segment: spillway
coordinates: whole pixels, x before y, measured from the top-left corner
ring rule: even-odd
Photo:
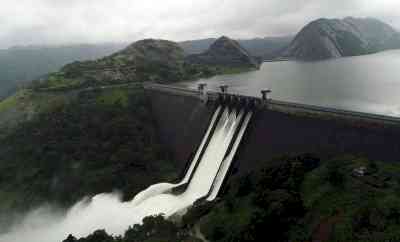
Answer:
[[[234,157],[243,137],[251,118],[254,112],[250,111],[249,111],[244,119],[243,123],[241,126],[236,138],[233,143],[231,149],[224,159],[220,165],[218,172],[214,179],[212,186],[210,190],[209,196],[207,197],[207,201],[213,201],[217,196],[220,190],[226,176],[230,167]]]
[[[238,143],[233,140],[239,129],[239,135],[236,135],[236,138],[242,137],[251,115],[247,114],[243,123],[242,120],[245,114],[244,110],[239,111],[234,107],[225,107],[216,124],[214,131],[209,139],[208,143],[203,139],[201,147],[203,147],[204,151],[199,150],[191,164],[183,181],[188,181],[187,188],[183,193],[176,195],[165,193],[153,194],[141,203],[136,205],[144,210],[153,210],[155,205],[160,213],[170,216],[176,213],[183,212],[197,200],[201,198],[206,198],[210,192],[222,164],[228,158],[229,161],[225,163],[226,169],[229,168],[227,164],[231,162],[231,155],[237,150]],[[218,192],[213,190],[213,198],[215,198]],[[226,173],[220,175],[221,183]],[[214,124],[211,122],[209,129],[210,130]],[[228,148],[232,146],[231,150],[228,155]],[[217,189],[219,190],[221,184],[218,184]],[[215,113],[219,113],[219,107]],[[242,123],[241,129],[239,128]],[[198,163],[195,162],[199,159]]]
[[[218,107],[211,119],[207,130],[182,180],[176,184],[162,183],[153,185],[139,194],[130,202],[121,202],[120,197],[114,194],[100,194],[91,199],[90,202],[84,201],[78,203],[64,215],[56,216],[45,214],[28,215],[26,219],[9,233],[4,235],[0,235],[0,242],[18,242],[22,241],[41,242],[63,241],[69,233],[77,237],[84,237],[98,229],[104,229],[109,233],[116,235],[122,235],[129,226],[142,223],[143,217],[159,214],[163,214],[167,217],[177,214],[184,214],[187,208],[199,199],[214,200],[217,196],[229,169],[232,161],[252,116],[252,112],[234,105]],[[183,186],[184,191],[179,194],[174,194],[172,189]]]
[[[243,109],[237,110],[237,108],[228,106],[223,108],[219,107],[214,115],[204,138],[181,184],[188,182],[186,190],[182,193],[178,195],[163,192],[156,194],[148,195],[147,199],[136,205],[144,210],[148,209],[153,210],[155,204],[158,212],[170,216],[176,213],[182,212],[200,198],[206,198],[210,201],[216,198],[238,147],[252,115],[251,111],[247,112]],[[171,184],[168,188],[177,187]],[[213,131],[210,138],[211,129]],[[222,109],[222,114],[219,115]]]
[[[208,141],[212,131],[218,118],[222,108],[223,107],[219,106],[214,113],[207,130],[197,150],[195,155],[192,160],[188,169],[185,174],[183,179],[177,184],[165,183],[156,184],[151,186],[145,190],[141,192],[135,196],[132,202],[135,205],[137,205],[149,198],[158,194],[162,194],[164,193],[171,192],[175,188],[187,184],[191,178],[194,171],[199,162],[199,159],[203,152]]]

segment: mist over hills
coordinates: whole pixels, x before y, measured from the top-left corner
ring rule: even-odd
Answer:
[[[194,64],[201,64],[211,66],[226,66],[234,68],[241,68],[245,67],[254,68],[258,69],[262,60],[256,58],[247,50],[241,46],[239,42],[228,38],[224,36],[213,42],[207,50],[202,53],[189,55],[186,58],[186,62]]]
[[[347,17],[343,19],[327,19],[323,18],[315,20],[308,24],[295,36],[270,37],[238,40],[239,43],[253,55],[262,57],[265,61],[279,57],[287,57],[299,60],[314,60],[325,59],[349,56],[363,55],[391,49],[396,49],[400,48],[400,32],[389,25],[375,18],[361,18]],[[200,53],[210,46],[215,39],[214,38],[180,42],[180,44],[187,54]]]
[[[293,36],[284,36],[280,37],[270,37],[247,39],[241,39],[237,40],[239,44],[249,51],[253,56],[259,56],[265,59],[272,59],[278,56],[282,50],[288,46],[293,39]],[[203,52],[217,39],[213,38],[209,38],[207,39],[192,40],[181,42],[179,43],[184,50],[188,54],[197,54]]]
[[[111,191],[116,188],[123,193],[125,200],[130,200],[139,192],[154,183],[176,180],[179,172],[183,167],[171,160],[170,152],[161,140],[150,101],[143,87],[134,84],[128,89],[128,82],[158,81],[170,82],[220,73],[237,68],[241,70],[256,69],[258,65],[248,52],[231,39],[224,37],[217,40],[213,47],[203,53],[199,59],[189,59],[177,43],[165,40],[149,39],[138,41],[111,55],[91,61],[77,61],[66,65],[57,71],[45,76],[0,102],[0,191],[0,195],[9,197],[5,202],[0,201],[0,242],[4,239],[2,235],[4,228],[14,215],[4,215],[10,210],[22,212],[48,202],[64,207],[71,206],[83,197]],[[21,239],[5,241],[22,241]],[[110,84],[110,88],[103,87]]]
[[[123,43],[111,43],[109,44],[88,44],[76,45],[54,46],[36,46],[16,47],[0,50],[0,98],[14,91],[17,86],[20,85],[51,72],[56,71],[64,65],[73,61],[95,59],[115,52],[128,45]]]
[[[239,44],[253,56],[258,56],[265,60],[270,60],[280,57],[285,57],[300,60],[315,60],[368,54],[390,49],[400,48],[400,33],[389,25],[373,18],[358,18],[349,17],[342,19],[318,19],[308,24],[295,36],[269,37],[237,40]],[[125,43],[113,43],[111,44],[95,44],[69,45],[56,47],[46,46],[38,46],[16,47],[0,51],[0,99],[13,93],[18,86],[49,73],[55,72],[63,66],[74,61],[92,60],[115,53],[129,45]],[[190,40],[177,43],[184,51],[185,56],[205,52],[217,38],[209,38],[207,39]]]
[[[188,41],[178,43],[166,40],[146,39],[127,45],[90,45],[58,47],[54,49],[46,47],[19,47],[8,50],[18,60],[0,70],[6,72],[15,69],[13,73],[21,75],[21,83],[41,77],[12,96],[0,102],[0,198],[0,218],[0,242],[2,234],[10,224],[9,211],[16,210],[26,211],[48,201],[67,208],[83,197],[120,189],[123,201],[130,200],[149,185],[162,181],[175,181],[185,166],[185,160],[174,159],[170,135],[163,136],[159,120],[185,120],[185,112],[190,119],[203,115],[201,110],[192,111],[191,99],[159,94],[156,102],[143,87],[133,88],[137,82],[150,81],[168,83],[191,80],[234,71],[254,70],[260,67],[259,56],[265,60],[280,57],[283,53],[297,60],[313,60],[365,54],[399,47],[399,33],[379,21],[348,18],[344,20],[318,20],[303,29],[296,37],[262,38],[235,41],[226,37]],[[357,156],[322,157],[306,154],[268,160],[258,155],[257,167],[252,167],[248,174],[234,173],[218,203],[193,208],[183,219],[180,227],[160,217],[150,218],[141,226],[137,225],[128,230],[124,238],[114,238],[101,231],[79,240],[70,235],[65,242],[177,241],[203,241],[190,238],[199,229],[209,241],[264,241],[266,228],[272,228],[268,234],[270,241],[328,241],[331,237],[339,241],[378,241],[392,241],[400,230],[400,195],[395,192],[400,190],[400,166],[387,165],[380,161],[369,160],[357,152]],[[310,150],[320,149],[321,137],[325,137],[329,146],[339,145],[339,151],[348,151],[341,141],[358,135],[349,127],[340,125],[338,135],[323,121],[328,135],[319,132],[318,121],[313,122],[311,114],[293,118],[293,127],[305,127],[304,136],[294,133],[289,120],[291,114],[268,112],[268,117],[283,120],[283,126],[276,129],[276,141],[294,147],[293,137],[307,137],[313,144]],[[165,128],[177,134],[197,131],[178,122],[174,125],[166,121]],[[379,135],[363,135],[367,127],[360,127],[367,146],[384,144]],[[339,228],[326,233],[326,221]],[[10,78],[8,91],[16,87],[16,82]],[[98,211],[114,212],[111,205]],[[271,143],[255,142],[262,149]],[[362,176],[357,176],[359,168],[365,168]],[[318,240],[321,231],[328,239]],[[178,149],[184,150],[183,143],[177,142]],[[156,112],[175,108],[176,112]],[[183,135],[183,141],[190,143],[188,136]],[[75,232],[80,223],[73,223]],[[392,129],[381,131],[388,135]],[[116,215],[114,221],[122,221]],[[349,146],[358,146],[356,141]],[[312,134],[314,127],[317,135]]]
[[[94,60],[117,52],[125,48],[129,44],[125,43],[112,43],[108,44],[86,44],[76,45],[54,46],[19,46],[8,49],[0,50],[0,99],[14,93],[17,87],[33,80],[41,77],[49,73],[55,72],[65,65],[72,62],[77,61]],[[280,38],[271,38],[261,39],[241,40],[238,42],[247,49],[253,55],[257,54],[258,56],[263,53],[270,54],[289,42],[283,38],[284,42],[280,42]],[[198,54],[207,50],[216,38],[181,42],[179,45],[185,50],[185,55]],[[266,44],[270,42],[272,45]]]
[[[66,65],[56,72],[51,73],[39,79],[33,81],[31,85],[34,89],[49,90],[60,90],[130,83],[135,82],[146,82],[146,81],[167,83],[190,80],[222,74],[258,69],[260,63],[258,59],[254,58],[242,47],[237,42],[226,37],[221,37],[214,42],[208,50],[201,54],[186,55],[184,51],[178,43],[166,40],[156,39],[146,39],[138,41],[119,51],[111,55],[99,59],[86,61],[76,61]]]

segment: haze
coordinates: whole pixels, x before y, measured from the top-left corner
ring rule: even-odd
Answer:
[[[399,0],[340,0],[336,1],[326,0],[252,0],[248,1],[234,0],[213,1],[209,0],[115,0],[21,0],[17,1],[3,0],[0,12],[0,48],[6,48],[17,45],[53,45],[81,43],[128,42],[150,37],[170,39],[175,41],[219,36],[224,34],[237,38],[248,38],[270,36],[277,36],[294,34],[309,21],[322,17],[332,18],[349,16],[362,17],[375,17],[388,23],[400,30],[400,16],[398,12],[400,5]]]

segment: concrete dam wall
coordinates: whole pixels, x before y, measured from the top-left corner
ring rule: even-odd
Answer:
[[[288,154],[313,153],[323,158],[346,154],[361,155],[370,159],[392,162],[400,161],[400,125],[397,121],[391,122],[382,121],[372,115],[372,119],[359,118],[348,115],[333,115],[324,112],[314,113],[303,110],[305,108],[283,108],[278,105],[273,104],[269,107],[261,108],[255,113],[236,155],[232,169],[233,173],[241,173],[263,166],[273,158]],[[155,88],[146,90],[151,103],[163,142],[170,148],[176,160],[180,162],[186,162],[199,144],[215,109],[215,105],[211,102],[205,104],[197,96],[196,92],[174,91]]]
[[[174,159],[180,164],[188,163],[191,159],[200,143],[207,128],[214,112],[215,106],[211,104],[206,105],[194,96],[187,96],[156,90],[146,90],[146,94],[150,102],[153,114],[155,118],[158,131],[161,136],[161,140],[171,152]]]
[[[382,125],[360,121],[355,121],[340,119],[325,119],[319,115],[315,117],[284,113],[279,111],[263,110],[256,115],[240,148],[236,160],[235,169],[242,172],[259,167],[261,162],[267,162],[275,157],[287,154],[313,153],[318,155],[322,158],[328,158],[334,156],[350,154],[355,155],[361,155],[369,159],[393,162],[400,161],[400,127],[389,125]]]

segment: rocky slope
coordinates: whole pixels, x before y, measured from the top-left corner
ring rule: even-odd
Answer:
[[[258,69],[260,66],[260,60],[254,57],[236,41],[224,36],[215,41],[206,51],[200,54],[196,54],[190,55],[186,58],[186,61],[191,64],[198,64],[212,66],[224,66],[234,68],[254,68]]]
[[[349,17],[342,19],[319,19],[310,23],[301,30],[283,54],[284,56],[298,59],[309,60],[326,59],[347,56],[363,55],[389,49],[400,48],[400,34],[390,26],[378,20],[371,18],[355,18]]]

